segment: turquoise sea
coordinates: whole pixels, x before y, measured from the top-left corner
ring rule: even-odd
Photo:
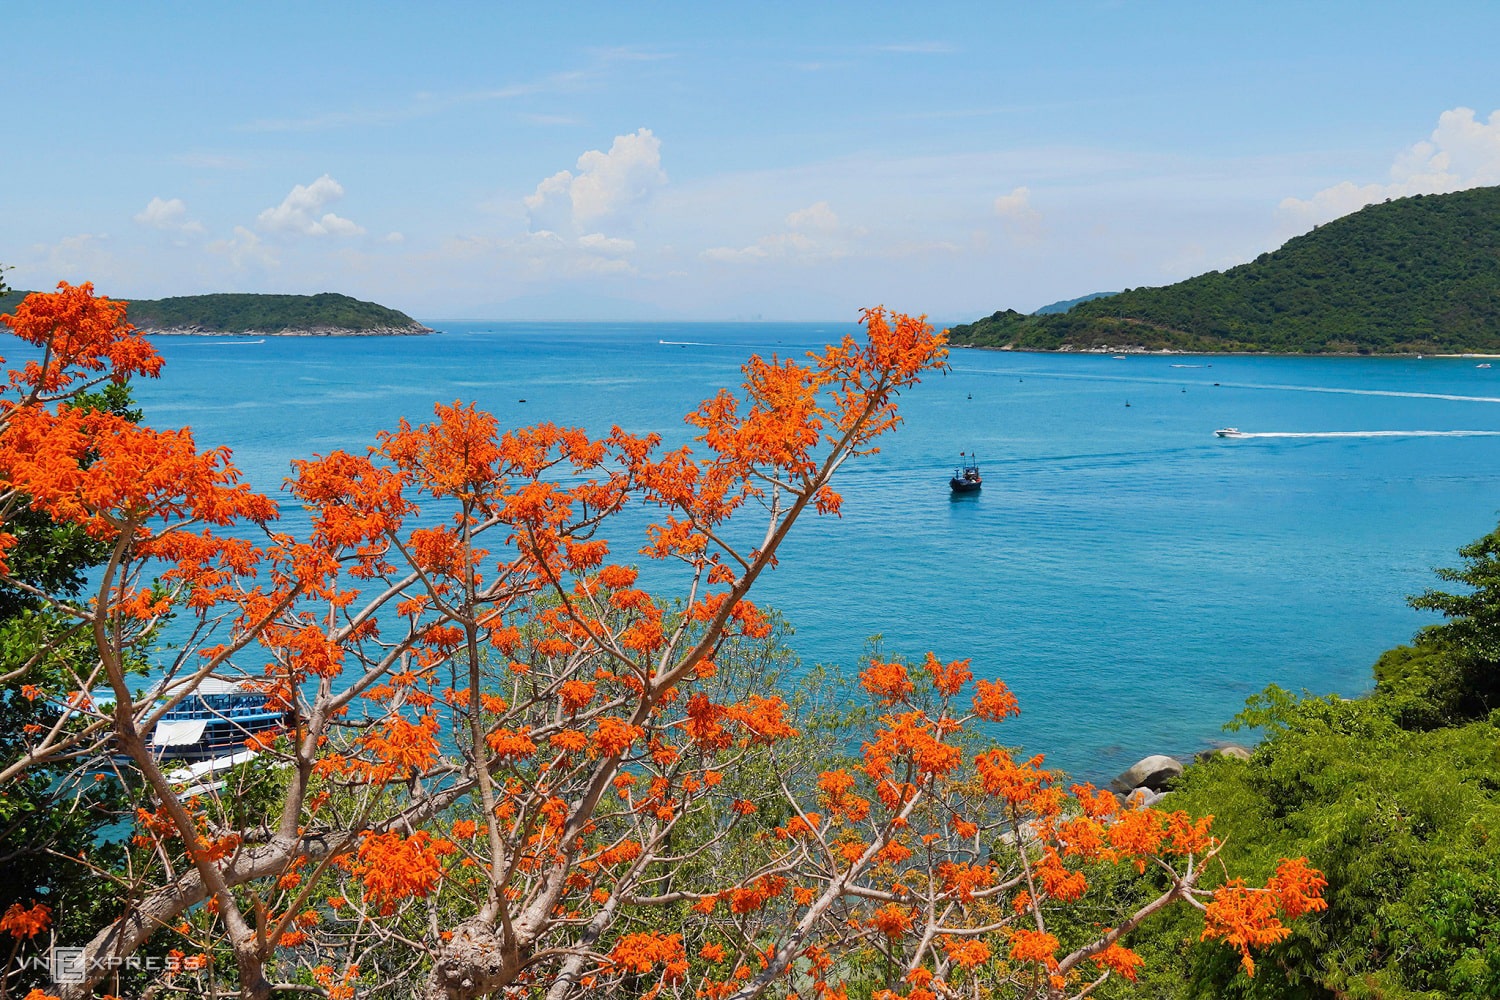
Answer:
[[[1369,688],[1372,659],[1431,619],[1407,609],[1403,597],[1435,583],[1431,567],[1454,564],[1456,547],[1494,528],[1500,503],[1500,369],[1479,368],[1477,359],[1419,359],[1040,355],[955,349],[950,373],[932,377],[900,400],[906,421],[877,455],[848,464],[836,485],[846,494],[842,517],[803,521],[755,599],[781,608],[796,630],[792,643],[804,661],[855,667],[868,638],[879,633],[889,653],[973,658],[976,674],[1004,678],[1020,696],[1023,714],[994,733],[1086,778],[1106,778],[1148,752],[1189,753],[1226,738],[1219,727],[1265,684],[1352,696]],[[424,338],[157,338],[168,364],[160,381],[138,383],[137,394],[152,425],[192,425],[200,445],[228,444],[252,484],[277,492],[293,457],[364,447],[403,416],[422,421],[436,401],[475,401],[512,426],[548,420],[603,434],[612,423],[682,442],[690,436],[680,417],[720,386],[736,382],[739,364],[751,353],[797,354],[842,335],[838,324],[616,324],[433,322],[439,333]],[[986,481],[980,494],[951,498],[946,482],[962,450],[978,453]],[[1212,431],[1226,425],[1259,436],[1219,440]],[[637,537],[616,540],[617,553],[638,547]],[[648,578],[666,588],[671,574],[660,569]],[[298,510],[285,511],[291,528],[304,523]]]

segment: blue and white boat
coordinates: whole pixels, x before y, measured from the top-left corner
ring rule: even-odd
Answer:
[[[246,739],[284,728],[286,721],[285,712],[271,707],[266,694],[251,689],[242,682],[207,678],[162,717],[150,731],[149,742],[154,754],[160,758],[188,762],[211,760],[244,752]]]

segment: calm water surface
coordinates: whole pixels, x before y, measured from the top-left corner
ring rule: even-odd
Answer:
[[[870,635],[882,634],[887,652],[973,658],[976,674],[1004,678],[1020,696],[1023,714],[994,733],[1084,777],[1105,777],[1149,752],[1192,752],[1214,741],[1248,695],[1273,682],[1297,690],[1357,694],[1369,688],[1372,659],[1430,619],[1406,609],[1403,598],[1434,583],[1431,567],[1454,564],[1456,547],[1494,528],[1500,496],[1500,369],[1478,369],[1475,360],[1037,355],[955,350],[950,373],[932,377],[900,400],[906,421],[875,456],[851,462],[840,475],[844,516],[802,521],[755,599],[781,608],[796,629],[793,644],[804,661],[854,666]],[[547,324],[434,322],[440,333],[426,338],[270,338],[260,343],[204,338],[157,338],[168,363],[162,380],[136,388],[151,424],[193,426],[200,445],[227,444],[253,484],[277,492],[293,457],[364,447],[401,417],[426,419],[435,401],[475,401],[511,426],[548,420],[604,434],[615,422],[630,431],[662,431],[670,445],[690,438],[680,418],[719,386],[736,382],[739,364],[752,352],[799,353],[843,334],[835,324]],[[946,482],[961,449],[979,454],[986,482],[980,494],[951,498]],[[1223,425],[1266,436],[1225,441],[1211,433]],[[666,591],[672,579],[663,569],[649,576]],[[299,510],[286,510],[289,527],[305,525]],[[637,539],[614,539],[622,557]]]

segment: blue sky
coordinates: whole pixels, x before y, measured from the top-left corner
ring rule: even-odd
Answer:
[[[95,4],[11,2],[3,15],[5,146],[0,153],[0,259],[14,288],[92,279],[101,292],[127,298],[217,291],[348,292],[428,318],[843,319],[876,302],[950,323],[1102,290],[1164,283],[1245,261],[1318,223],[1387,196],[1500,183],[1500,79],[1495,56],[1500,3],[762,3]]]

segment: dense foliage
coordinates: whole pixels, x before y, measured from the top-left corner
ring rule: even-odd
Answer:
[[[0,800],[0,914],[27,913],[34,923],[44,911],[59,935],[82,937],[117,913],[124,900],[112,883],[122,872],[123,846],[109,833],[131,809],[131,791],[117,782],[97,782],[65,762],[37,768],[6,784]],[[110,548],[76,524],[58,521],[18,500],[7,521],[15,541],[6,554],[10,575],[0,582],[0,761],[22,756],[34,733],[57,722],[57,712],[37,692],[62,685],[93,659],[92,646],[65,614],[50,606],[45,594],[68,601],[82,599],[87,572],[106,561]],[[140,420],[125,382],[105,381],[73,397],[70,405],[81,411],[107,412],[129,421]],[[42,969],[10,967],[0,981],[0,996],[51,982]]]
[[[389,331],[429,332],[405,313],[335,292],[307,295],[221,293],[163,298],[155,300],[139,299],[128,302],[128,321],[147,332],[162,330],[192,330],[211,333],[275,333],[288,330]],[[0,296],[0,313],[12,311],[29,292],[14,292]]]
[[[1162,287],[1138,288],[1078,304],[1062,315],[1026,315],[1008,309],[950,331],[952,343],[1027,350],[1166,349],[1195,352],[1260,351],[1283,353],[1391,353],[1486,352],[1500,351],[1500,186],[1442,195],[1420,195],[1371,206],[1322,226],[1247,264]]]
[[[1500,671],[1495,654],[1500,633],[1500,582],[1495,556],[1498,531],[1460,550],[1465,566],[1439,572],[1443,580],[1466,585],[1459,594],[1430,591],[1410,600],[1415,606],[1442,611],[1450,620],[1419,632],[1416,644],[1390,650],[1375,664],[1376,689],[1365,699],[1296,697],[1274,688],[1253,699],[1239,722],[1265,728],[1267,736],[1248,763],[1220,757],[1190,768],[1169,800],[1173,807],[1211,813],[1229,845],[1223,854],[1239,870],[1259,875],[1289,851],[1307,855],[1328,877],[1328,911],[1295,926],[1288,940],[1267,952],[1254,981],[1237,977],[1218,951],[1198,943],[1193,922],[1171,918],[1149,929],[1140,947],[1152,971],[1133,996],[1202,1000],[1222,997],[1375,1000],[1480,1000],[1500,996]]]

